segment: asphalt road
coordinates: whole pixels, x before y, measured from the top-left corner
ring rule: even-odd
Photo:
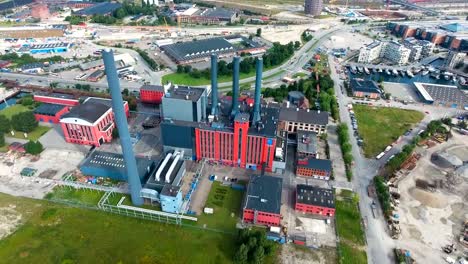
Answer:
[[[354,136],[350,117],[347,108],[347,104],[354,101],[342,93],[340,86],[343,82],[340,80],[335,68],[337,64],[332,56],[329,57],[331,72],[331,76],[335,83],[335,92],[340,106],[339,107],[341,121],[348,125],[352,147],[352,152],[355,163],[353,170],[354,177],[352,181],[355,191],[359,194],[360,200],[359,206],[363,220],[366,224],[366,228],[365,232],[367,241],[367,251],[369,263],[381,264],[394,263],[394,257],[393,250],[398,244],[398,240],[392,240],[388,233],[381,210],[375,219],[371,209],[372,198],[367,195],[367,187],[372,180],[377,174],[379,169],[384,166],[390,157],[395,154],[400,152],[404,145],[408,144],[417,135],[420,130],[424,129],[430,121],[446,117],[458,115],[466,111],[441,107],[425,105],[420,103],[406,105],[396,102],[392,102],[388,103],[382,100],[373,103],[373,105],[395,107],[406,109],[417,110],[426,113],[424,118],[413,130],[408,136],[404,136],[394,147],[379,160],[365,158],[360,149]]]

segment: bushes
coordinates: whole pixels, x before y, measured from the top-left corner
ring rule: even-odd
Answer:
[[[38,141],[30,141],[24,145],[26,152],[33,155],[36,155],[42,152],[43,151],[43,147],[41,143]]]
[[[5,145],[5,138],[4,133],[0,133],[0,147],[6,146]]]
[[[253,231],[244,229],[239,232],[239,247],[234,257],[234,262],[238,264],[246,264],[251,263],[256,264],[260,264],[264,263],[265,257],[272,255],[276,251],[276,246],[275,242],[266,239],[265,232],[261,231]]]
[[[381,204],[382,209],[385,215],[390,215],[391,213],[390,194],[387,186],[385,183],[384,177],[380,176],[376,176],[374,179],[374,184],[376,188],[376,192],[379,200]]]
[[[22,112],[14,115],[11,120],[11,124],[14,130],[23,132],[28,133],[34,130],[38,125],[38,123],[35,118],[34,114],[30,111],[25,111],[27,112]]]
[[[11,123],[9,119],[3,115],[0,115],[0,134],[8,133],[11,129]]]
[[[351,181],[353,175],[351,170],[351,166],[353,161],[353,157],[351,153],[352,149],[352,145],[349,142],[349,137],[348,128],[346,124],[342,123],[338,125],[337,130],[339,142],[342,152],[343,159],[345,164],[346,174],[348,181]]]

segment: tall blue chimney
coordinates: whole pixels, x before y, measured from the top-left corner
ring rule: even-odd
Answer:
[[[255,92],[255,97],[253,115],[253,124],[256,124],[261,119],[260,112],[260,105],[261,87],[262,77],[263,63],[263,59],[261,58],[257,58],[256,63],[256,71]]]
[[[239,81],[240,61],[240,57],[236,55],[233,59],[233,80],[232,87],[233,85],[232,91],[233,95],[232,96],[232,110],[231,115],[234,116],[238,113],[239,109],[239,101],[238,103],[239,95]]]
[[[118,130],[126,168],[128,181],[130,188],[131,199],[134,205],[138,206],[143,204],[143,199],[140,197],[141,185],[140,179],[138,173],[137,166],[130,139],[130,135],[127,124],[126,116],[123,105],[123,101],[121,93],[120,85],[116,69],[114,58],[113,51],[107,48],[102,53],[108,85],[110,90],[112,101],[112,109],[114,113],[117,127]]]
[[[216,54],[211,54],[211,104],[212,102],[211,115],[212,115],[216,116],[218,111],[217,112],[218,102],[218,87],[217,74],[218,70],[217,68],[218,58]]]

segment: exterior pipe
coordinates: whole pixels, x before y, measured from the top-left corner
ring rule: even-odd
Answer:
[[[160,176],[164,168],[172,156],[172,153],[169,153],[164,160],[161,165],[158,169],[155,175],[155,180],[160,181]]]
[[[218,111],[217,112],[218,98],[218,82],[217,78],[218,68],[217,70],[218,57],[216,54],[212,54],[211,57],[211,102],[212,106],[211,111],[211,115],[216,116]]]
[[[179,160],[183,155],[183,151],[182,153],[178,152],[177,152],[174,157],[174,159],[171,165],[166,173],[165,179],[166,183],[170,183],[170,176],[175,168]]]
[[[263,59],[261,58],[257,58],[256,63],[256,71],[255,92],[255,98],[253,116],[253,123],[255,124],[260,121],[261,117],[260,116],[260,106],[261,86],[262,79],[263,63]]]
[[[232,110],[231,115],[234,116],[238,113],[239,109],[239,101],[238,103],[239,95],[239,81],[240,61],[240,57],[236,55],[233,59],[233,82],[232,84],[233,88],[232,93],[233,91],[232,100]]]
[[[132,203],[137,206],[143,205],[143,199],[140,194],[142,188],[138,172],[136,161],[132,147],[126,116],[123,105],[123,101],[118,77],[115,64],[113,52],[111,49],[107,48],[102,53],[108,85],[110,90],[112,101],[112,109],[115,116],[115,120],[119,133],[122,150],[126,168]]]

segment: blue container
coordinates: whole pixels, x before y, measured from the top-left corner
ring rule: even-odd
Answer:
[[[233,184],[232,183],[231,188],[235,190],[243,191],[245,190],[245,186],[240,184]]]

